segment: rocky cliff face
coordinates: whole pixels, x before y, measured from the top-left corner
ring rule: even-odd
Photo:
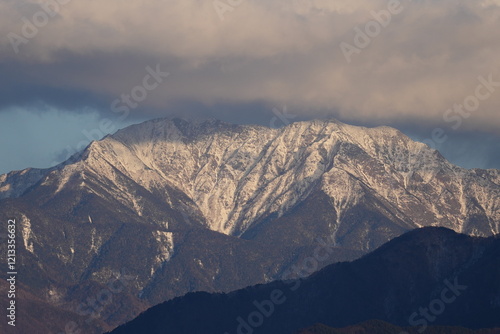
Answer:
[[[498,186],[499,171],[466,170],[452,165],[435,151],[410,139],[395,129],[384,127],[370,129],[346,125],[335,121],[321,121],[294,123],[282,129],[273,129],[255,126],[238,126],[210,120],[199,124],[176,119],[152,121],[130,127],[91,145],[70,164],[65,163],[55,169],[43,170],[32,169],[1,176],[1,197],[18,197],[27,189],[41,180],[40,186],[56,186],[55,195],[63,189],[71,178],[81,180],[80,186],[85,189],[85,173],[97,174],[101,182],[113,185],[117,193],[121,191],[124,203],[142,216],[140,199],[128,193],[118,178],[118,172],[149,191],[163,190],[166,186],[176,188],[192,200],[202,215],[209,229],[229,235],[240,236],[262,218],[271,214],[281,216],[319,187],[332,199],[339,216],[356,203],[364,192],[368,191],[387,203],[392,212],[417,227],[432,224],[449,227],[455,230],[485,235],[499,232]],[[479,215],[485,218],[484,226],[469,226],[470,217]],[[168,192],[161,199],[168,202]]]

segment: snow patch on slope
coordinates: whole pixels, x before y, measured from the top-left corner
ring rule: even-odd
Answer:
[[[26,250],[33,254],[34,254],[34,234],[32,230],[31,223],[30,219],[26,216],[25,215],[21,215],[20,226],[21,224],[21,230],[23,241],[24,246]]]
[[[330,226],[332,233],[332,240],[336,245],[336,235],[341,223],[344,214],[351,208],[356,205],[364,194],[361,184],[344,170],[334,168],[324,174],[321,185],[324,192],[332,198],[333,204],[336,214],[336,221],[334,226]]]
[[[154,264],[150,273],[152,277],[156,271],[163,266],[164,263],[168,262],[171,258],[173,254],[174,250],[174,246],[173,233],[171,232],[159,231],[155,231],[153,234],[154,239],[156,242],[158,250],[157,254],[154,260]]]

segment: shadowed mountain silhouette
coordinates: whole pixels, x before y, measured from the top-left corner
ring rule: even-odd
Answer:
[[[378,320],[371,320],[359,324],[343,328],[333,328],[322,324],[318,324],[306,329],[298,331],[296,334],[402,334],[400,333],[409,334],[421,334],[418,328],[393,326],[394,325]],[[425,330],[425,334],[496,334],[500,333],[500,329],[485,329],[473,330],[461,327],[437,326],[430,326]]]
[[[238,333],[289,333],[320,323],[335,327],[344,327],[372,319],[377,319],[404,326],[411,325],[423,330],[432,325],[461,326],[471,328],[493,328],[500,325],[500,237],[480,238],[458,234],[445,228],[428,227],[409,232],[387,243],[371,253],[356,261],[333,264],[302,280],[274,282],[250,287],[227,294],[191,293],[153,307],[135,319],[110,333],[114,334],[151,333],[229,334]]]

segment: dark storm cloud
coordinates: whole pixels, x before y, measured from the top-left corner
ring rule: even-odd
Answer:
[[[30,106],[40,102],[67,110],[79,110],[83,107],[91,107],[101,111],[106,115],[111,113],[111,103],[123,94],[129,94],[133,87],[142,83],[142,79],[146,73],[146,63],[153,67],[160,63],[152,58],[122,53],[105,54],[95,53],[85,56],[62,52],[57,55],[57,61],[36,63],[26,62],[4,61],[0,66],[0,110],[13,106]],[[163,61],[162,68],[174,67],[171,62]],[[154,104],[150,101],[149,105],[145,102],[142,107],[149,107],[154,109]],[[161,102],[156,106],[161,108]],[[167,97],[163,93],[162,98]]]
[[[148,97],[135,112],[168,113],[177,101],[192,100],[194,104],[209,106],[217,104],[247,104],[263,101],[271,105],[287,105],[306,117],[320,117],[325,111],[336,112],[343,119],[388,122],[401,118],[436,122],[442,119],[444,111],[455,103],[461,103],[478,86],[478,77],[491,75],[500,82],[499,63],[500,42],[494,33],[500,29],[500,6],[494,0],[468,1],[402,1],[385,26],[379,25],[367,46],[356,44],[358,31],[366,30],[367,24],[389,10],[392,2],[360,0],[351,1],[303,0],[245,1],[220,15],[211,2],[193,0],[164,2],[157,0],[147,2],[110,0],[105,2],[92,0],[83,2],[71,1],[58,7],[58,12],[25,44],[19,45],[19,53],[14,53],[11,41],[6,37],[0,45],[0,67],[3,75],[0,81],[2,105],[23,104],[38,100],[68,108],[90,105],[106,110],[108,103],[137,84],[144,74],[145,67],[160,65],[172,74],[168,85],[163,85]],[[23,1],[0,2],[0,30],[3,36],[22,35],[23,17],[32,21],[44,1]],[[499,126],[497,111],[500,105],[500,94],[493,94],[464,126],[490,128]],[[345,42],[358,50],[346,58],[341,47]]]
[[[99,113],[101,118],[117,118],[111,104],[142,84],[149,68],[171,73],[168,77],[130,110],[127,121],[166,116],[195,116],[220,118],[231,122],[270,125],[305,119],[335,117],[354,124],[422,127],[429,131],[438,126],[447,128],[457,124],[456,117],[462,117],[458,128],[450,130],[457,138],[466,133],[494,133],[500,126],[500,57],[500,41],[496,33],[500,30],[500,0],[457,1],[433,0],[403,0],[394,8],[395,0],[252,0],[216,9],[213,1],[188,0],[178,1],[125,1],[0,0],[0,113],[10,112],[15,107],[36,108],[40,104],[80,115],[87,107]],[[490,93],[466,118],[452,108],[477,94],[479,85],[489,79],[492,84],[479,90],[483,97],[487,88]],[[43,19],[44,10],[48,18],[28,37],[25,33],[36,17]],[[292,117],[281,119],[274,111],[286,108]],[[367,37],[367,28],[379,29]],[[486,165],[495,165],[497,153]],[[488,140],[489,147],[498,147]],[[352,52],[346,54],[345,44]]]

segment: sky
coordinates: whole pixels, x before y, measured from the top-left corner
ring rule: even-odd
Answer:
[[[390,125],[438,149],[452,162],[468,168],[500,168],[500,37],[500,0],[214,0],[85,0],[0,0],[0,174],[29,167],[48,167],[64,160],[93,140],[131,124],[159,117],[217,118],[230,122],[282,126],[297,120],[335,118],[346,123],[368,126]]]

